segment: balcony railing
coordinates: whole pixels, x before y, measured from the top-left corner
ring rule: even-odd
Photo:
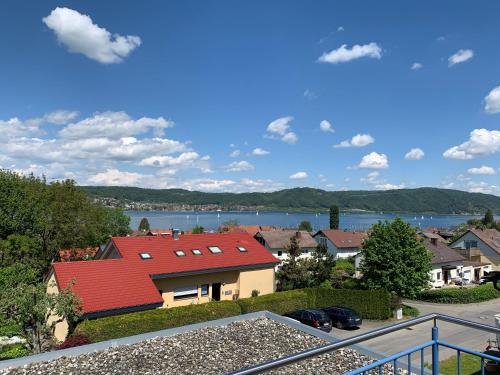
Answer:
[[[423,344],[409,348],[396,354],[383,358],[368,365],[346,373],[345,375],[353,375],[377,372],[382,375],[384,366],[392,365],[394,374],[398,374],[398,369],[404,366],[408,373],[425,373],[424,350],[432,347],[432,360],[430,364],[432,375],[439,375],[439,348],[443,347],[457,351],[457,375],[461,374],[460,358],[463,352],[481,358],[481,374],[484,375],[486,361],[493,361],[500,365],[500,358],[458,346],[439,340],[438,321],[443,321],[492,333],[500,334],[500,328],[445,315],[439,314],[429,314],[423,316],[378,329],[346,339],[313,348],[291,355],[236,371],[231,375],[246,375],[262,373],[274,369],[286,366],[297,362],[359,343],[430,321],[435,321],[431,333],[431,340]],[[412,362],[417,352],[419,356],[420,365],[417,371],[412,371]]]

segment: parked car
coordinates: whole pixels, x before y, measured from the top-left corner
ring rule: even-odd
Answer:
[[[345,328],[351,328],[358,327],[362,324],[362,320],[356,312],[348,308],[340,307],[335,307],[333,306],[322,310],[329,316],[331,320],[333,325],[340,329]]]
[[[326,332],[330,332],[332,328],[331,321],[328,315],[324,311],[316,309],[302,309],[283,315],[285,316],[298,321],[302,323],[321,330]]]

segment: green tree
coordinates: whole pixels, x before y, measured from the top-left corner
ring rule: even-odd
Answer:
[[[69,334],[73,332],[77,322],[81,318],[80,300],[71,292],[71,285],[67,288],[62,290],[57,294],[47,293],[47,285],[44,283],[33,284],[21,283],[15,288],[11,288],[0,295],[0,313],[5,316],[12,322],[21,327],[24,336],[33,353],[39,353],[48,347],[51,340],[50,335],[54,331],[56,324],[64,320],[68,321],[69,329]],[[47,319],[50,314],[59,317],[47,325]]]
[[[138,230],[144,232],[149,231],[150,229],[150,225],[148,219],[144,217],[145,218],[142,218],[138,227]]]
[[[277,288],[280,291],[302,288],[308,286],[308,268],[307,261],[297,259],[302,253],[298,238],[295,236],[291,236],[290,243],[286,248],[288,254],[288,258],[283,263],[276,275],[278,281]]]
[[[339,207],[336,205],[332,205],[330,208],[330,229],[339,229]]]
[[[336,262],[332,255],[328,251],[327,247],[322,244],[318,244],[309,261],[310,283],[310,287],[318,287],[330,279],[330,273]]]
[[[119,208],[106,208],[102,207],[103,223],[103,227],[101,231],[101,242],[106,242],[110,237],[119,236],[126,236],[131,233],[130,226],[130,217],[124,214],[123,210]]]
[[[429,286],[431,265],[431,256],[422,241],[418,239],[415,229],[398,217],[392,222],[386,221],[373,225],[369,232],[368,236],[364,241],[361,252],[363,257],[361,268],[363,275],[362,284],[369,289],[385,289],[401,297],[414,298],[417,293]]]
[[[482,223],[488,228],[492,228],[495,226],[495,222],[492,210],[488,209],[485,214],[484,219],[483,217]]]
[[[192,230],[192,234],[203,234],[204,232],[204,228],[201,226],[195,226]]]
[[[311,221],[303,220],[305,221],[301,221],[301,223],[299,225],[298,229],[301,230],[309,232],[312,232],[313,230],[312,226],[310,222]]]

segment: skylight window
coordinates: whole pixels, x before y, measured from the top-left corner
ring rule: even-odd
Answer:
[[[186,255],[184,251],[182,250],[178,250],[176,251],[175,252],[176,256],[181,257]]]
[[[241,252],[247,252],[247,249],[245,247],[239,246],[236,248]]]
[[[222,250],[217,246],[209,246],[208,248],[211,253],[215,254],[222,253]]]
[[[141,259],[145,260],[150,259],[152,259],[152,257],[150,253],[144,252],[139,254],[141,258]]]
[[[195,255],[202,255],[202,252],[198,249],[192,249],[191,252]]]

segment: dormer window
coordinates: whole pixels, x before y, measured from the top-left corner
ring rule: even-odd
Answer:
[[[200,256],[198,255],[202,255],[202,254],[201,250],[197,249],[192,249],[191,252],[195,255]]]
[[[241,252],[247,252],[247,249],[245,247],[239,246],[236,248]]]
[[[186,255],[184,251],[182,250],[176,250],[175,252],[176,256],[181,257],[185,256]]]
[[[222,253],[222,250],[217,246],[209,246],[208,248],[211,253],[215,254]]]
[[[139,254],[141,259],[145,260],[152,259],[152,257],[150,253],[146,252],[143,252]]]

